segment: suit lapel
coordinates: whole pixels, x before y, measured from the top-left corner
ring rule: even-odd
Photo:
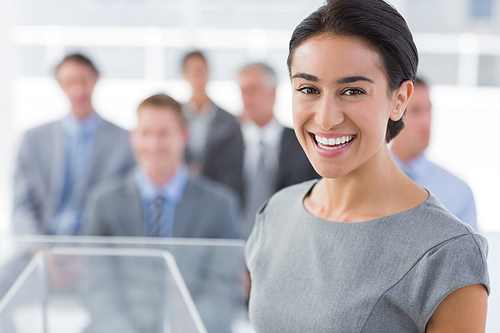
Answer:
[[[176,211],[174,219],[173,232],[173,237],[186,237],[190,234],[193,235],[193,230],[188,230],[193,228],[193,222],[197,221],[196,213],[200,207],[194,208],[192,204],[193,202],[193,197],[198,196],[193,186],[193,181],[189,179],[184,190],[181,201],[180,201]]]
[[[217,133],[221,133],[219,128],[222,120],[221,117],[221,112],[218,107],[216,107],[214,116],[213,117],[210,122],[210,130],[208,131],[207,140],[207,146],[210,142],[214,141],[217,141]]]
[[[98,166],[99,168],[99,162],[107,156],[103,156],[102,152],[109,153],[108,144],[112,138],[107,138],[107,122],[103,119],[97,132],[92,151],[90,163],[88,164],[88,168],[85,173],[85,179],[83,183],[83,188],[86,189],[90,186],[88,185],[95,183],[95,179],[99,173]]]
[[[50,155],[52,160],[48,162],[52,165],[50,179],[51,180],[47,195],[47,200],[50,200],[46,207],[44,223],[45,225],[45,230],[48,226],[48,224],[55,214],[58,208],[63,189],[66,170],[65,138],[61,120],[54,124],[53,132],[48,134],[53,138],[47,142],[48,147],[53,147],[53,151]]]
[[[119,234],[125,236],[144,236],[144,217],[142,203],[135,180],[133,171],[128,174],[124,180],[124,190],[122,194],[121,200],[118,201],[116,208],[120,210],[120,214],[117,215],[122,217],[116,221],[118,229],[120,230]]]
[[[215,106],[215,113],[213,117],[210,122],[210,129],[208,132],[207,141],[207,145],[209,145],[213,142],[218,142],[226,140],[228,136],[233,135],[231,125],[231,119],[226,117],[231,117],[226,112],[219,108],[220,107]]]

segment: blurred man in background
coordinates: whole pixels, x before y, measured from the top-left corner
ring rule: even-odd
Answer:
[[[172,98],[164,94],[157,94],[146,99],[138,106],[138,124],[136,130],[131,134],[132,144],[138,164],[136,168],[122,179],[104,183],[95,190],[90,198],[86,212],[87,225],[84,234],[102,236],[136,236],[169,237],[222,238],[238,238],[239,208],[237,196],[232,190],[202,176],[190,176],[184,157],[184,153],[188,140],[188,132],[180,104]]]
[[[240,215],[237,195],[231,189],[201,175],[191,176],[183,156],[188,142],[188,132],[180,104],[172,98],[164,94],[157,94],[146,99],[138,107],[138,124],[131,136],[132,144],[137,160],[137,167],[124,178],[103,183],[96,188],[89,199],[85,213],[86,223],[85,234],[99,236],[178,237],[189,238],[239,238]],[[111,270],[110,275],[95,276],[88,280],[93,282],[88,288],[88,302],[92,317],[92,328],[88,332],[150,332],[163,330],[165,309],[165,295],[160,292],[165,286],[164,271],[153,261],[141,258],[134,262],[123,258],[112,262],[100,271]],[[230,325],[242,299],[239,274],[243,268],[237,265],[239,257],[228,255],[199,246],[192,246],[183,253],[176,254],[176,262],[207,328],[212,332],[230,332]]]
[[[55,70],[56,79],[71,103],[70,113],[63,119],[37,127],[26,132],[20,146],[14,180],[14,195],[13,224],[14,232],[18,234],[78,235],[82,228],[82,208],[86,201],[89,191],[95,184],[112,177],[125,174],[135,164],[130,146],[127,131],[104,120],[96,112],[92,104],[92,94],[99,77],[99,73],[91,60],[79,53],[66,56]]]
[[[471,190],[467,184],[447,171],[428,160],[425,156],[424,152],[429,145],[431,129],[431,113],[432,105],[428,85],[421,78],[417,78],[415,83],[414,92],[408,104],[404,117],[405,127],[392,142],[391,151],[393,158],[402,171],[418,184],[430,191],[442,202],[444,206],[461,220],[467,223],[477,231],[475,201]]]
[[[312,167],[301,147],[292,129],[283,127],[275,118],[273,111],[276,97],[277,77],[273,69],[263,63],[252,63],[241,68],[238,74],[238,81],[241,91],[244,109],[241,118],[241,125],[244,141],[244,146],[240,151],[239,157],[243,162],[243,176],[240,180],[243,188],[244,210],[246,221],[244,227],[244,236],[248,237],[253,227],[256,211],[269,197],[277,191],[287,186],[311,179],[319,177]]]
[[[243,192],[239,181],[241,174],[237,172],[242,170],[241,161],[235,158],[242,146],[242,137],[238,122],[235,117],[226,111],[214,104],[207,94],[206,87],[209,80],[209,70],[206,57],[198,50],[185,55],[182,66],[183,77],[190,85],[192,89],[192,95],[190,101],[182,107],[189,124],[190,136],[186,157],[192,171],[200,172],[208,177],[234,188],[239,193]]]

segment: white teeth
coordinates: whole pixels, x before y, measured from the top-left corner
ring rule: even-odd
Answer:
[[[335,143],[335,139],[331,139],[320,137],[317,135],[315,135],[315,140],[319,143],[320,143],[324,145],[334,145]]]
[[[315,135],[315,139],[319,146],[324,149],[336,149],[344,146],[351,141],[354,137],[353,135],[349,135],[335,138],[329,138],[321,137],[317,135]],[[341,145],[340,147],[337,145]]]

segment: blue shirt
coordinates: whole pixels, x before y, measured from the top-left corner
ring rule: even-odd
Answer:
[[[83,200],[84,195],[83,191],[88,171],[90,167],[95,140],[99,128],[103,121],[98,114],[94,112],[89,116],[82,120],[78,119],[72,112],[62,120],[62,124],[65,142],[65,171],[64,180],[59,207],[50,226],[50,231],[52,234],[65,235],[74,235],[79,233],[81,225],[81,220]]]
[[[176,210],[182,198],[183,193],[189,177],[188,166],[184,165],[179,168],[171,179],[161,186],[156,185],[141,168],[136,167],[134,175],[141,199],[143,211],[144,236],[158,236],[151,231],[155,229],[153,218],[153,212],[152,208],[154,200],[159,196],[163,196],[162,218],[160,232],[160,236],[165,237],[172,237],[173,226]]]
[[[469,186],[464,182],[439,166],[431,162],[422,154],[407,163],[399,159],[391,152],[393,159],[400,169],[419,185],[425,188],[435,195],[444,206],[461,220],[469,225],[477,232],[476,209],[473,194]]]

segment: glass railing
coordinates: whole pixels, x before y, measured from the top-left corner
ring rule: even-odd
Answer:
[[[0,272],[0,291],[3,296],[0,301],[0,332],[24,333],[93,332],[119,333],[168,332],[236,332],[238,327],[243,327],[248,321],[246,317],[246,297],[248,286],[243,254],[243,242],[230,240],[170,239],[145,238],[57,237],[19,237],[4,245],[9,255],[4,257]]]
[[[246,302],[249,283],[244,263],[243,242],[234,240],[212,240],[165,238],[48,237],[19,237],[12,239],[0,239],[0,332],[5,333],[157,333],[172,332],[244,333],[253,331],[248,323]],[[496,292],[500,276],[500,234],[486,234],[489,244],[488,261],[492,292],[489,297],[488,304],[487,333],[500,332],[500,300]]]

